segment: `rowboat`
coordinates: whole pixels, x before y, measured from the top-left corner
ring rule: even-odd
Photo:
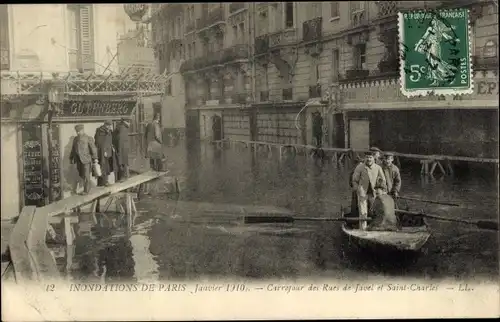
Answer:
[[[361,249],[379,252],[406,252],[415,253],[419,252],[429,239],[431,235],[425,219],[421,216],[413,216],[396,211],[400,225],[399,229],[395,231],[377,231],[363,230],[359,229],[347,222],[343,223],[342,228],[343,235],[348,238],[349,242]],[[341,216],[347,218],[351,215],[347,213]]]

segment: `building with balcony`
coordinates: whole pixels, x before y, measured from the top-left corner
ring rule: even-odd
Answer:
[[[175,4],[162,21],[164,26],[171,24],[171,30],[180,31],[180,38],[165,47],[165,53],[160,60],[181,62],[180,73],[185,83],[185,102],[189,123],[194,125],[194,134],[210,138],[243,138],[284,143],[312,143],[312,114],[319,111],[323,118],[325,145],[363,149],[375,144],[383,149],[409,153],[495,156],[498,137],[496,124],[498,116],[498,39],[497,6],[490,0],[459,1],[364,1],[298,2]],[[475,93],[458,97],[425,97],[405,98],[399,90],[399,64],[397,18],[398,11],[452,7],[470,7],[474,57],[474,71]],[[210,134],[220,123],[221,130],[215,136]],[[484,142],[478,147],[477,141]]]
[[[89,4],[10,4],[0,5],[1,85],[0,95],[1,103],[1,142],[3,151],[1,163],[1,186],[13,189],[2,189],[2,217],[17,216],[21,207],[25,205],[40,206],[65,197],[79,191],[76,169],[70,163],[69,156],[76,123],[82,123],[88,135],[94,136],[95,129],[106,121],[132,117],[139,97],[163,94],[163,86],[156,76],[150,77],[141,73],[120,73],[117,57],[118,36],[126,29],[126,16],[122,5],[102,4],[95,5]]]

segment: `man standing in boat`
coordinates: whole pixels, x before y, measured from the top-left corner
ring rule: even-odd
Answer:
[[[370,151],[365,153],[365,161],[364,165],[357,166],[353,174],[352,184],[353,182],[352,191],[357,193],[359,216],[363,218],[368,217],[368,213],[370,210],[375,199],[377,190],[387,191],[387,186],[384,173],[381,167],[375,163],[374,152]],[[367,224],[366,221],[361,224],[361,229],[366,229]]]
[[[388,152],[384,154],[382,167],[385,177],[387,185],[387,190],[390,195],[395,199],[398,197],[401,186],[401,178],[399,168],[393,164],[394,157],[394,153]]]
[[[370,150],[373,153],[375,162],[377,165],[381,165],[382,164],[381,155],[382,151],[379,148],[375,147],[371,147]]]

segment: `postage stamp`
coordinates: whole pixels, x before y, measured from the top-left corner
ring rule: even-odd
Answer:
[[[451,10],[419,11],[399,13],[399,19],[398,24],[399,28],[400,56],[400,80],[402,93],[407,97],[432,94],[443,95],[472,94],[473,90],[473,85],[470,40],[470,32],[469,13],[468,9],[461,8]]]

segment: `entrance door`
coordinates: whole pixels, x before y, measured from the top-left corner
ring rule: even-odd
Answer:
[[[369,120],[349,120],[349,148],[356,150],[368,150],[369,148],[370,135],[369,131],[370,125]]]
[[[215,114],[212,118],[212,126],[213,136],[213,140],[216,141],[222,140],[222,119],[220,116],[216,115]]]

